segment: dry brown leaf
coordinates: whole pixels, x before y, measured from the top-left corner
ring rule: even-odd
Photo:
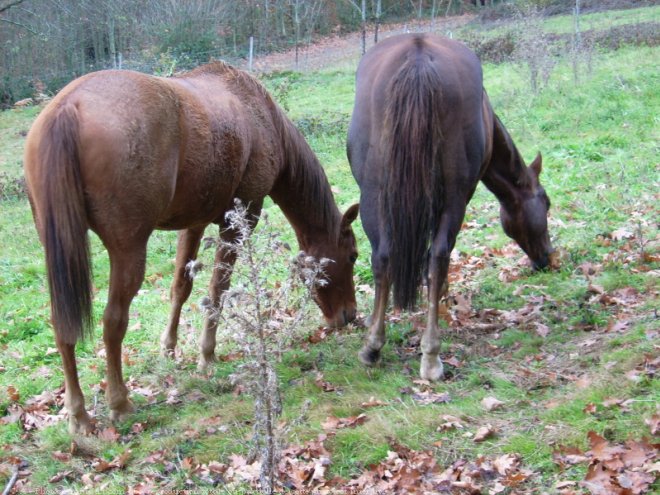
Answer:
[[[612,240],[619,241],[627,239],[631,239],[635,237],[633,233],[623,228],[622,228],[614,230],[609,236]]]
[[[65,479],[73,479],[73,474],[74,474],[72,470],[68,470],[68,471],[59,472],[55,475],[49,479],[49,483],[58,483]]]
[[[656,413],[651,416],[651,418],[649,418],[645,419],[645,423],[649,426],[652,435],[656,435],[660,434],[660,414]]]
[[[584,375],[580,377],[575,381],[575,386],[579,389],[583,390],[588,388],[591,386],[592,382],[591,378],[588,375]]]
[[[445,421],[437,427],[437,431],[447,431],[455,429],[461,429],[464,427],[459,418],[451,415],[444,415],[440,417]]]
[[[20,395],[18,391],[14,386],[10,385],[7,388],[7,395],[9,399],[10,402],[18,402],[20,399]]]
[[[374,397],[370,397],[369,401],[363,402],[359,405],[363,408],[369,408],[382,406],[387,405],[387,403],[380,400],[376,400]]]
[[[520,461],[519,456],[512,454],[506,454],[497,458],[493,461],[493,465],[497,471],[500,475],[505,476],[513,471],[518,465]]]
[[[459,368],[463,367],[464,363],[456,358],[455,356],[451,356],[451,357],[443,361],[444,363],[454,367]]]
[[[116,428],[111,426],[102,430],[98,431],[97,436],[99,439],[110,442],[117,442],[121,435],[117,432]]]
[[[586,414],[595,414],[597,410],[597,408],[596,404],[592,403],[589,403],[583,408],[583,412]]]
[[[496,430],[492,425],[488,424],[487,425],[480,427],[476,432],[472,440],[477,443],[482,442],[494,436],[496,432]]]
[[[197,466],[198,465],[192,457],[186,457],[181,461],[180,465],[183,470],[189,472],[193,471]]]
[[[426,405],[444,403],[450,402],[451,399],[448,393],[436,393],[431,390],[427,390],[422,392],[416,392],[411,395],[412,399],[417,403],[421,405]]]
[[[368,419],[367,415],[363,413],[359,415],[346,418],[340,418],[333,416],[328,416],[325,422],[321,425],[324,430],[328,431],[337,429],[348,428],[353,428],[360,425],[364,424]]]
[[[73,456],[69,453],[64,453],[58,450],[51,453],[51,456],[55,459],[61,462],[69,462]]]
[[[315,380],[315,384],[325,392],[336,392],[342,390],[337,386],[333,385],[327,381],[324,380],[324,376],[321,372],[317,372]]]
[[[535,330],[538,335],[544,338],[548,336],[551,330],[548,326],[542,323],[538,322],[534,322]]]
[[[489,396],[482,399],[481,404],[487,411],[492,411],[501,408],[505,403],[501,401],[494,397]]]

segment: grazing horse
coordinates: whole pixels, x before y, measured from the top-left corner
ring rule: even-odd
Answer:
[[[552,249],[547,229],[547,213],[551,203],[539,182],[541,167],[540,155],[527,167],[503,125],[493,112],[482,83],[482,70],[477,56],[459,42],[428,34],[408,34],[393,37],[379,43],[362,58],[357,71],[355,106],[349,130],[347,151],[353,174],[361,189],[360,216],[372,248],[371,262],[375,285],[375,301],[366,342],[360,353],[361,362],[374,365],[385,342],[384,317],[391,286],[395,306],[402,308],[414,307],[422,279],[428,277],[428,323],[422,339],[421,378],[438,381],[444,373],[439,355],[438,302],[446,287],[449,262],[468,204],[480,179],[498,199],[501,206],[501,221],[505,232],[519,244],[537,269],[547,266]]]
[[[163,352],[171,354],[175,348],[181,307],[191,293],[192,283],[185,265],[196,258],[204,230],[211,223],[218,224],[224,240],[232,241],[232,231],[226,229],[225,216],[236,198],[247,204],[255,225],[266,194],[280,207],[295,230],[300,248],[309,255],[334,260],[325,270],[330,283],[317,291],[316,300],[330,325],[344,325],[355,317],[355,298],[352,274],[357,245],[350,225],[359,213],[355,204],[343,216],[336,207],[327,177],[308,144],[262,86],[252,76],[221,62],[214,62],[177,77],[162,78],[129,71],[106,70],[81,77],[64,88],[35,121],[27,137],[24,167],[35,224],[45,250],[55,339],[63,361],[65,380],[65,404],[70,416],[69,429],[73,432],[89,432],[92,428],[78,380],[74,350],[77,339],[91,331],[92,286],[87,231],[95,231],[107,250],[111,265],[108,299],[103,316],[103,334],[107,355],[107,399],[113,421],[134,410],[122,377],[121,346],[129,320],[129,307],[142,282],[145,271],[147,242],[154,229],[179,230],[169,322],[161,338]],[[222,292],[227,289],[235,255],[221,246],[217,249],[210,287],[211,306],[219,309]],[[209,311],[201,339],[200,367],[214,360],[218,311]]]

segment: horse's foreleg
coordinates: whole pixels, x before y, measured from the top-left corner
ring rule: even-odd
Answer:
[[[421,344],[422,356],[420,368],[420,375],[422,379],[433,381],[440,380],[444,374],[443,364],[439,356],[441,346],[438,322],[440,297],[447,291],[447,279],[450,257],[463,217],[459,212],[445,212],[442,216],[439,230],[432,244],[429,268],[428,297],[428,315],[427,326],[422,338]]]
[[[56,337],[56,343],[62,359],[65,383],[64,404],[69,416],[69,430],[71,434],[88,434],[94,429],[89,416],[85,409],[84,397],[80,387],[75,356],[75,345],[66,344]]]
[[[167,357],[173,357],[177,339],[177,333],[182,307],[189,297],[192,290],[193,282],[193,277],[187,270],[187,264],[196,259],[205,226],[180,231],[178,235],[177,251],[174,276],[170,292],[171,307],[168,324],[161,336],[161,346],[162,354]]]
[[[111,411],[111,419],[118,422],[135,409],[128,397],[128,390],[123,381],[121,355],[121,345],[127,329],[129,316],[129,307],[141,284],[144,276],[146,256],[146,240],[144,245],[136,249],[116,254],[110,251],[111,267],[110,284],[108,301],[103,318],[104,329],[103,336],[106,348],[107,378],[106,399]]]
[[[222,308],[222,295],[229,288],[231,276],[236,259],[236,252],[222,245],[235,242],[237,232],[224,224],[220,227],[220,235],[222,242],[217,246],[215,260],[209,289],[210,305],[207,311],[200,342],[200,354],[198,362],[198,370],[203,371],[212,363],[216,361],[215,353],[217,328]],[[263,201],[249,203],[247,212],[250,230],[254,229],[258,221]]]
[[[375,283],[375,296],[373,312],[369,319],[369,329],[365,343],[359,354],[359,358],[362,363],[368,366],[372,366],[376,364],[380,358],[380,352],[385,343],[385,315],[389,297],[390,285],[389,278],[387,274],[387,260],[374,257],[372,261]]]

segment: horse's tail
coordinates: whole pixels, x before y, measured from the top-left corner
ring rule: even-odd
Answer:
[[[381,201],[381,211],[389,240],[389,273],[395,305],[402,308],[411,308],[415,306],[419,287],[428,264],[428,250],[436,231],[442,206],[442,176],[439,149],[441,134],[440,122],[441,94],[439,74],[423,50],[423,40],[416,37],[414,50],[391,81],[387,91],[383,143],[385,151],[385,180]]]
[[[79,128],[78,111],[74,105],[64,104],[44,126],[38,153],[38,163],[40,167],[39,201],[35,201],[42,232],[42,240],[45,250],[50,294],[52,323],[59,338],[67,344],[72,344],[92,331],[92,285],[87,228],[87,219],[78,145],[79,141]]]

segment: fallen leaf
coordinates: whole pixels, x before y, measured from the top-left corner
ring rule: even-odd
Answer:
[[[477,443],[482,442],[494,436],[496,432],[495,428],[492,425],[488,424],[487,425],[480,427],[476,432],[474,436],[473,441]]]
[[[61,462],[67,462],[71,460],[72,456],[70,453],[64,453],[58,450],[51,453],[51,456],[55,459]]]
[[[578,389],[582,389],[583,390],[589,388],[591,385],[592,381],[590,377],[586,375],[583,375],[575,381],[575,385]]]
[[[597,410],[597,408],[596,404],[592,403],[589,403],[583,408],[583,412],[586,414],[595,414]]]
[[[10,385],[7,388],[7,394],[10,402],[18,402],[20,398],[20,395],[18,391],[14,386]]]
[[[456,358],[455,356],[451,356],[451,357],[445,360],[444,359],[444,363],[454,367],[459,368],[463,367],[464,363]]]
[[[454,416],[448,415],[444,415],[441,417],[445,422],[437,427],[437,431],[448,431],[456,429],[461,429],[464,427],[459,418]]]
[[[645,423],[649,426],[652,435],[656,435],[660,434],[660,414],[656,413],[651,416],[651,418],[649,418],[645,419]]]
[[[488,411],[492,411],[501,408],[505,403],[501,401],[494,397],[485,397],[481,402],[482,406]]]
[[[518,465],[520,460],[519,456],[512,454],[506,454],[497,458],[493,461],[493,465],[497,471],[500,475],[505,476],[513,471]]]
[[[98,431],[97,436],[99,439],[104,440],[110,442],[117,442],[120,437],[120,435],[117,431],[115,427],[109,427],[102,430]]]
[[[324,376],[322,373],[318,372],[315,379],[315,384],[325,392],[336,392],[341,390],[340,388],[324,380]]]
[[[363,413],[359,415],[346,418],[340,418],[333,416],[326,417],[326,421],[321,424],[322,428],[327,431],[332,430],[346,428],[353,428],[360,425],[364,424],[368,419],[367,415]]]
[[[412,399],[416,402],[421,405],[428,405],[433,404],[446,403],[452,401],[448,393],[437,393],[430,390],[427,390],[422,392],[416,392],[411,395]]]
[[[58,483],[63,480],[66,479],[72,479],[73,477],[73,473],[72,469],[67,471],[59,472],[55,475],[49,479],[49,483]]]
[[[370,397],[369,401],[363,402],[359,405],[363,408],[369,408],[382,406],[387,405],[387,403],[379,400],[377,400],[373,397]]]
[[[614,230],[609,236],[612,240],[619,241],[627,239],[631,239],[635,237],[633,233],[624,229],[624,228]]]
[[[548,336],[550,332],[550,328],[546,325],[539,322],[535,322],[535,330],[538,335],[544,338]]]

